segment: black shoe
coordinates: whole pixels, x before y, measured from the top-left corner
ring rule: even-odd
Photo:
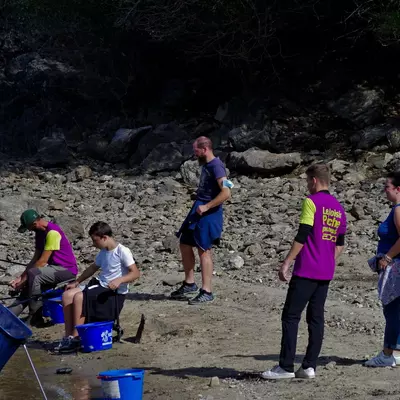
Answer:
[[[32,314],[29,314],[25,319],[21,319],[26,325],[30,325],[31,327],[35,327],[39,328],[44,326],[46,325],[42,315],[42,306],[41,308]]]
[[[198,294],[198,290],[199,290],[196,284],[190,285],[185,282],[184,281],[180,288],[175,291],[171,293],[170,298],[176,300],[188,300]]]
[[[76,352],[80,349],[81,345],[81,339],[78,337],[74,337],[68,336],[70,337],[63,338],[59,345],[53,350],[60,352],[58,353],[66,354]]]

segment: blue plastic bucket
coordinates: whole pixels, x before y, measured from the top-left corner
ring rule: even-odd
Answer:
[[[48,303],[49,299],[53,298],[60,297],[64,291],[63,287],[58,289],[51,289],[46,291],[42,293],[43,299],[43,308],[42,313],[43,317],[51,317],[50,312],[48,305]]]
[[[145,371],[141,369],[127,369],[125,370],[110,370],[99,373],[97,378],[102,380],[103,400],[115,399],[122,400],[142,400],[143,396],[144,373]]]
[[[49,299],[46,302],[46,306],[50,317],[52,322],[55,324],[63,324],[64,322],[64,318],[62,302],[62,297],[57,297]]]
[[[75,326],[78,332],[81,339],[82,349],[85,352],[91,352],[96,351],[107,350],[112,348],[112,343],[113,321],[108,321],[104,322],[98,322],[85,324]]]
[[[0,372],[18,348],[26,339],[32,335],[32,331],[17,317],[7,308],[0,304]]]

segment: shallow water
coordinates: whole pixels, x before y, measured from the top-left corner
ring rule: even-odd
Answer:
[[[56,374],[56,369],[64,367],[68,367],[68,358],[64,358],[61,362],[59,357],[52,356],[42,349],[27,348],[37,371],[48,400],[56,400],[60,399],[69,400],[88,400],[101,399],[101,390],[100,383],[96,378],[97,374],[93,371],[86,371],[84,365],[79,368],[73,368],[72,374],[64,375],[60,375]],[[28,359],[22,345],[11,358],[0,373],[0,400],[13,400],[18,399],[28,400],[33,399],[37,400],[43,398],[39,385],[32,370]]]

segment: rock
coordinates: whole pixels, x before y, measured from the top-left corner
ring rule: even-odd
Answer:
[[[388,133],[387,134],[387,138],[390,146],[394,151],[400,150],[400,129],[396,127],[392,127],[392,129],[389,129]]]
[[[198,186],[201,173],[201,168],[197,160],[189,160],[187,161],[186,161],[181,165],[180,172],[182,176],[183,181],[187,184],[193,187],[197,187]]]
[[[108,146],[104,155],[106,161],[111,162],[122,162],[126,161],[129,157],[137,148],[139,142],[147,133],[151,131],[152,126],[146,126],[135,129],[118,129]]]
[[[237,270],[241,269],[244,265],[244,262],[243,258],[239,255],[235,255],[231,257],[230,257],[228,261],[228,267],[233,270]]]
[[[174,235],[169,235],[171,236],[168,236],[162,240],[163,249],[171,253],[175,253],[178,254],[179,252],[179,242],[178,238]]]
[[[42,138],[40,142],[38,151],[35,157],[40,164],[46,167],[64,166],[70,162],[71,153],[68,149],[66,140],[64,134],[61,132],[53,132],[51,136]]]
[[[265,128],[262,130],[249,130],[244,126],[235,128],[229,132],[228,139],[230,143],[235,151],[245,151],[251,148],[255,147],[261,149],[271,150],[273,147],[271,138],[268,130]]]
[[[171,286],[169,287],[175,286],[181,283],[182,283],[182,277],[180,276],[172,276],[174,277],[169,277],[165,279],[162,280],[162,284],[165,286]]]
[[[383,93],[376,90],[370,90],[362,87],[358,87],[352,90],[351,90],[336,101],[332,101],[328,103],[328,108],[341,117],[353,123],[357,126],[361,128],[376,122],[382,115]]]
[[[249,102],[239,97],[235,97],[219,106],[214,117],[214,119],[227,126],[247,125],[253,128],[262,128],[264,122],[266,106],[262,101],[264,100],[254,99]]]
[[[349,171],[350,163],[346,161],[342,160],[335,159],[331,161],[328,164],[330,167],[332,175],[336,177],[336,178],[340,178]]]
[[[263,250],[260,244],[261,243],[256,243],[251,245],[246,248],[245,253],[251,256],[256,256],[262,254]]]
[[[14,227],[16,229],[20,224],[20,216],[25,209],[32,208],[36,209],[39,214],[47,211],[47,202],[40,199],[30,198],[26,198],[22,196],[5,196],[2,198],[0,198],[0,220],[6,221],[9,225]]]
[[[60,211],[64,210],[65,206],[65,203],[61,201],[57,200],[53,200],[50,204],[49,206],[49,210],[56,210]]]
[[[363,208],[357,205],[353,205],[353,206],[350,211],[350,213],[353,217],[357,219],[357,220],[364,219],[365,215]]]
[[[81,221],[76,218],[69,216],[65,214],[60,214],[53,218],[54,222],[59,225],[64,232],[68,238],[71,243],[81,238],[86,237],[85,231]]]
[[[73,175],[73,181],[75,181],[79,182],[89,178],[92,176],[92,171],[90,167],[85,165],[82,165],[77,167],[72,171]]]
[[[211,378],[209,386],[212,387],[216,387],[220,386],[220,382],[219,377],[215,376]]]
[[[351,140],[355,145],[357,149],[366,150],[370,149],[380,142],[385,141],[392,131],[395,129],[389,125],[385,124],[381,124],[374,126],[368,127],[354,135]]]
[[[332,370],[336,368],[336,364],[338,364],[334,361],[329,362],[327,365],[326,363],[325,369]]]
[[[11,263],[9,264],[8,264],[5,271],[6,275],[7,276],[12,277],[16,277],[21,275],[24,271],[26,267],[17,265]],[[3,262],[2,265],[3,267]]]
[[[387,163],[386,168],[387,170],[392,171],[400,170],[400,152],[396,152],[395,154],[394,152],[392,159]]]
[[[170,144],[173,142],[177,143],[186,142],[191,139],[191,135],[174,122],[157,126],[154,130],[147,132],[139,142],[136,152],[132,156],[129,161],[130,166],[140,165],[153,150],[160,144]],[[158,147],[158,154],[163,148],[168,151],[172,148],[168,146],[164,147]],[[155,153],[151,159],[153,162]],[[192,151],[191,146],[190,142],[190,151]],[[179,148],[179,152],[181,152],[181,148]],[[171,149],[175,151],[177,149]]]
[[[19,55],[9,62],[6,69],[6,75],[10,78],[19,82],[20,85],[26,87],[27,85],[31,86],[36,86],[43,85],[44,82],[49,81],[54,81],[60,78],[67,79],[68,75],[75,75],[78,71],[66,64],[49,58],[44,58],[37,53],[33,52]]]
[[[140,165],[143,170],[149,173],[164,171],[169,171],[178,170],[183,162],[190,158],[192,154],[192,144],[183,145],[179,145],[174,142],[172,143],[161,143],[151,150],[150,152]]]
[[[380,154],[370,153],[370,155],[367,159],[367,163],[368,162],[374,167],[378,169],[384,169],[390,162],[393,159],[393,155],[389,153]]]
[[[108,145],[108,140],[103,135],[99,134],[95,134],[90,136],[85,147],[85,151],[92,157],[96,159],[103,160],[105,160],[105,155],[107,151]]]
[[[243,173],[256,173],[267,176],[275,176],[290,172],[295,168],[300,165],[302,161],[299,153],[276,154],[265,150],[250,149],[242,153],[232,152],[228,160],[228,167],[233,170]]]

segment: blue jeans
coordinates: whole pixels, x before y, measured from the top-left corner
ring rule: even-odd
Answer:
[[[384,338],[384,347],[391,349],[396,349],[397,347],[398,338],[400,333],[400,297],[397,298],[383,307],[383,312],[386,320],[386,324]]]

